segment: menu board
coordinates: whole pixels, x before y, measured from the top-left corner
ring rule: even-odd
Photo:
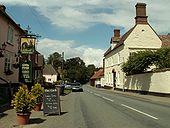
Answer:
[[[55,88],[45,88],[44,91],[43,105],[43,109],[44,115],[47,114],[59,114],[60,116],[60,100],[59,89]]]

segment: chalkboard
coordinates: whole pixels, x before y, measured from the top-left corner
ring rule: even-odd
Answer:
[[[45,88],[44,91],[43,105],[43,109],[44,115],[47,114],[59,114],[60,116],[60,101],[59,88]]]

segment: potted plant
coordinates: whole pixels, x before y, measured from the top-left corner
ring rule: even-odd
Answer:
[[[31,89],[31,93],[36,99],[36,104],[34,110],[39,111],[41,110],[42,103],[43,99],[43,95],[44,91],[43,86],[42,88],[41,84],[38,83],[34,85],[34,87],[33,85]]]
[[[19,125],[24,125],[29,123],[29,119],[31,112],[31,111],[34,107],[36,103],[36,99],[35,98],[28,89],[26,85],[22,85],[21,87],[20,85],[18,92],[17,91],[14,95],[13,101],[12,99],[11,105],[13,106],[17,113],[17,121]]]

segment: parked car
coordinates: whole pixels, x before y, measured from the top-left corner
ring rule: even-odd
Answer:
[[[71,89],[72,87],[70,83],[68,83],[65,85],[65,89]]]
[[[83,92],[83,89],[81,84],[79,83],[74,83],[70,84],[72,85],[72,92],[76,92],[74,91],[79,92]]]

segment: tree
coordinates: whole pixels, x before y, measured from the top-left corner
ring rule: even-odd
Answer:
[[[138,74],[136,73],[141,73],[147,70],[151,65],[155,65],[157,69],[170,68],[170,47],[165,47],[167,48],[161,48],[156,51],[152,52],[154,51],[141,51],[136,53],[132,53],[129,57],[127,62],[122,65],[122,69],[124,73],[125,72],[127,75]]]
[[[63,60],[62,55],[57,52],[56,52],[52,54],[48,57],[47,64],[52,64],[56,70],[57,69],[59,69],[57,68],[62,66],[62,62]]]
[[[95,69],[96,69],[94,64],[90,64],[92,65],[88,65],[87,67],[88,79],[90,79],[90,78],[94,73]]]
[[[145,71],[152,65],[154,64],[157,59],[157,54],[154,53],[156,52],[150,51],[140,51],[136,53],[132,53],[129,57],[127,62],[122,65],[122,69],[124,73],[125,72],[128,75],[130,75],[144,72]]]
[[[71,58],[66,60],[64,67],[65,70],[66,68],[66,72],[67,72],[65,77],[71,80],[71,82],[77,81],[78,82],[85,83],[87,80],[87,70],[85,64],[81,58],[77,57],[73,58]]]
[[[162,48],[158,50],[157,50],[156,54],[157,56],[157,61],[155,61],[155,65],[160,69],[165,68],[170,68],[170,48],[168,47],[166,48]]]

